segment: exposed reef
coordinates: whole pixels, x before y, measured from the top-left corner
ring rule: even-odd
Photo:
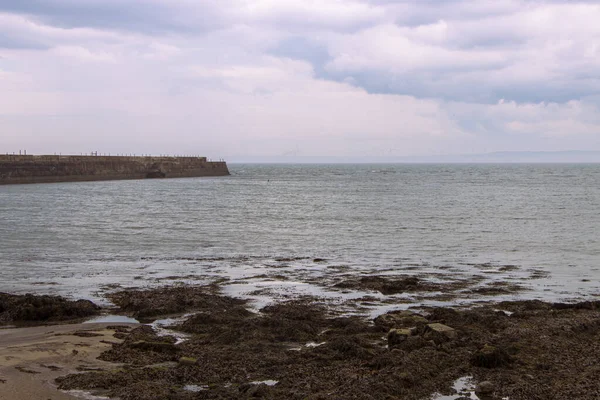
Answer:
[[[193,288],[181,295],[181,286],[147,291],[123,291],[112,297],[130,312],[140,312],[165,303],[164,311],[178,309],[194,313],[170,329],[186,332],[190,337],[181,343],[172,338],[161,336],[147,326],[116,334],[125,340],[104,353],[101,360],[125,364],[121,368],[66,376],[56,380],[60,388],[87,390],[123,400],[264,398],[269,399],[422,399],[442,394],[467,399],[453,389],[454,382],[469,376],[477,387],[479,399],[554,399],[563,398],[596,399],[600,391],[598,359],[600,354],[600,302],[570,304],[535,301],[502,302],[468,309],[444,308],[424,308],[390,312],[372,320],[358,316],[342,315],[320,298],[308,297],[292,300],[283,300],[262,308],[258,313],[249,311],[244,301],[218,295],[214,286]],[[187,304],[175,307],[183,298]]]
[[[76,321],[96,315],[100,314],[100,307],[87,300],[83,300],[71,301],[59,296],[49,296],[45,295],[39,296],[30,294],[22,295],[16,295],[0,293],[0,326],[5,325],[30,325],[71,321]]]

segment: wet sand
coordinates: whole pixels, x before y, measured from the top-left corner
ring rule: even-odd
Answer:
[[[113,337],[114,329],[109,329],[110,324],[70,324],[33,327],[0,329],[0,400],[30,400],[34,399],[69,400],[80,398],[63,391],[58,390],[54,382],[57,377],[73,373],[98,369],[114,369],[115,364],[96,359],[102,352],[111,348],[111,344],[103,341],[120,342]]]

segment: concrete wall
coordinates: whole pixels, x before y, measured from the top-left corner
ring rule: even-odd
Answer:
[[[204,157],[141,157],[119,156],[60,156],[0,155],[0,184],[38,183],[84,181],[132,179],[168,178],[191,177],[221,176],[230,175],[225,162],[210,162]]]

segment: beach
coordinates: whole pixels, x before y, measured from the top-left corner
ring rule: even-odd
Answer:
[[[470,308],[416,307],[393,311],[371,318],[342,312],[322,298],[281,299],[257,312],[244,300],[223,295],[219,286],[179,286],[148,290],[123,290],[108,296],[117,307],[105,311],[143,320],[146,324],[66,324],[0,330],[0,348],[2,392],[6,399],[27,399],[118,398],[122,400],[263,398],[268,399],[497,399],[596,399],[600,393],[597,360],[600,356],[600,302],[548,303],[537,301],[494,302]],[[165,328],[150,322],[171,317],[171,326]]]
[[[111,347],[110,342],[120,341],[113,337],[114,329],[109,328],[111,324],[74,324],[41,326],[22,328],[8,328],[0,329],[0,398],[7,400],[49,399],[58,400],[77,399],[82,397],[58,390],[54,381],[57,377],[77,372],[115,368],[112,364],[96,359],[100,354]]]

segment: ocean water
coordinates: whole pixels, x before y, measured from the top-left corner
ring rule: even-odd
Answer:
[[[533,164],[527,165],[230,165],[231,177],[0,186],[0,291],[15,293],[50,293],[101,300],[103,292],[117,287],[152,286],[182,282],[204,283],[221,280],[229,293],[263,299],[263,294],[294,295],[308,293],[345,299],[365,295],[359,292],[332,290],[332,284],[348,277],[372,274],[399,275],[421,275],[432,281],[442,282],[479,276],[487,280],[516,283],[529,289],[506,297],[572,300],[600,296],[600,165]]]

